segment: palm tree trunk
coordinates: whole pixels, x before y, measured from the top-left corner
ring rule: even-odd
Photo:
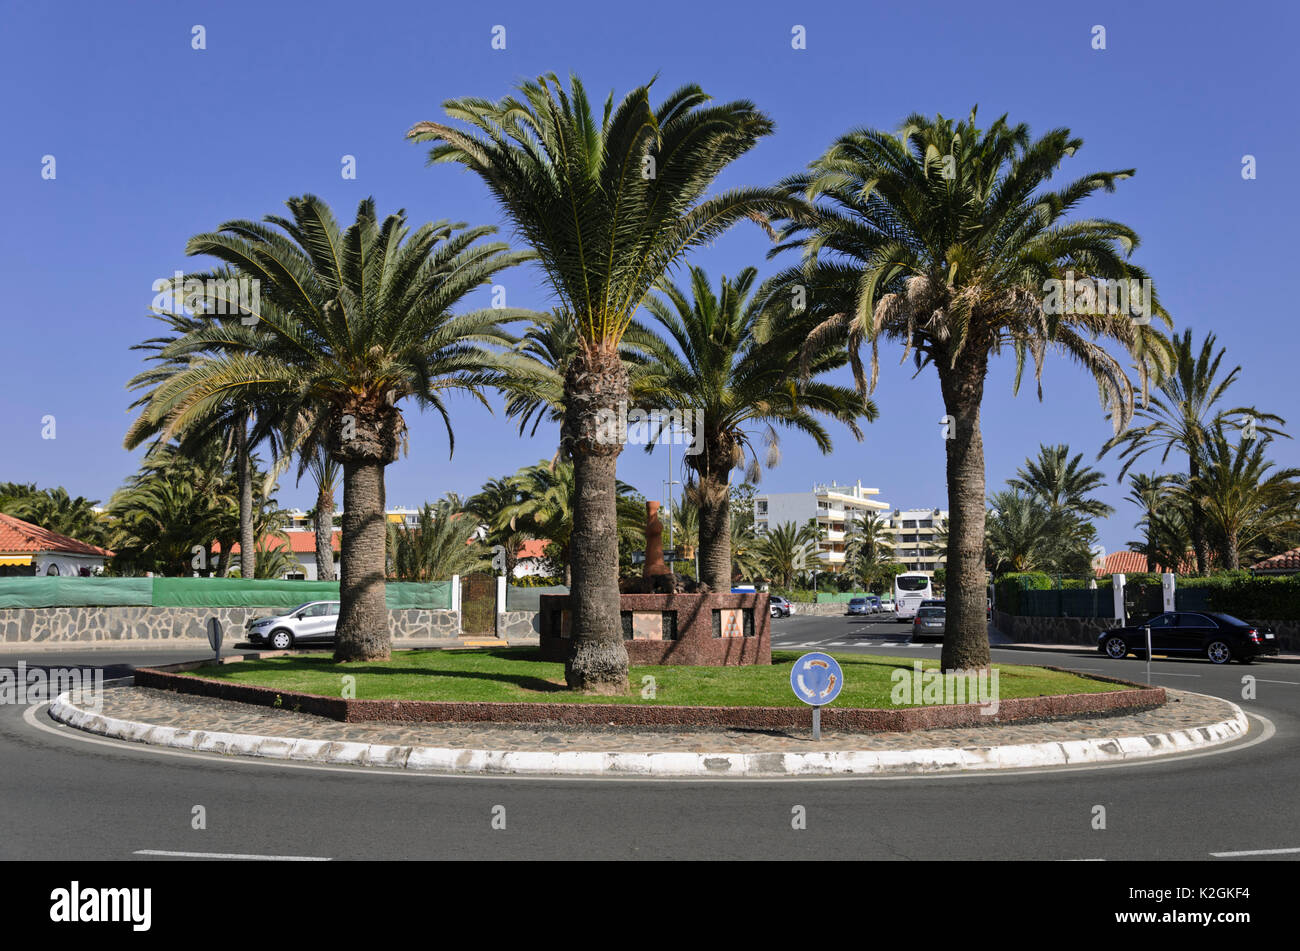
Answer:
[[[342,520],[341,581],[341,608],[336,630],[335,661],[386,660],[391,656],[385,595],[385,579],[387,534],[384,507],[384,464],[376,460],[348,460],[343,463],[344,510]]]
[[[1208,542],[1204,527],[1204,513],[1198,497],[1193,493],[1191,500],[1191,534],[1198,575],[1207,575],[1208,555]],[[1195,489],[1199,475],[1200,464],[1196,453],[1200,450],[1189,446],[1189,486]],[[1178,571],[1181,565],[1168,566],[1169,571]]]
[[[950,514],[947,571],[947,617],[940,667],[946,671],[988,667],[990,659],[986,614],[985,522],[986,506],[985,467],[980,422],[980,410],[988,355],[977,341],[967,341],[968,348],[955,367],[946,367],[946,357],[936,356],[946,411],[954,420],[950,438],[946,440],[947,462],[947,485]]]
[[[727,592],[731,590],[731,526],[727,474],[708,473],[701,477],[698,506],[699,520],[699,556],[702,579],[714,592]]]
[[[323,486],[318,493],[315,518],[315,551],[317,580],[334,581],[332,539],[334,498]]]
[[[572,359],[565,376],[565,414],[562,439],[573,460],[575,481],[569,563],[571,567],[570,602],[572,622],[571,652],[566,661],[566,682],[571,688],[598,694],[622,694],[628,691],[628,656],[623,642],[618,581],[616,466],[622,444],[602,440],[602,410],[616,414],[627,393],[627,376],[616,348],[582,348]]]
[[[253,517],[253,495],[250,452],[247,441],[246,422],[241,420],[236,435],[236,459],[238,470],[240,499],[239,504],[240,534],[240,563],[241,579],[254,579],[256,558]]]

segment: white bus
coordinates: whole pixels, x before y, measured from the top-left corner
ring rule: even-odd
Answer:
[[[931,577],[924,572],[910,571],[897,574],[894,583],[894,596],[896,617],[901,620],[910,620],[914,618],[922,600],[934,598]]]

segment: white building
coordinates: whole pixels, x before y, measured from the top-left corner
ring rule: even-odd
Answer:
[[[34,576],[86,577],[102,574],[106,560],[113,552],[57,533],[6,514],[0,514],[0,575]]]
[[[834,572],[843,571],[847,535],[852,521],[868,514],[889,512],[889,505],[872,497],[880,495],[878,489],[864,487],[860,480],[854,485],[839,486],[836,482],[814,485],[812,491],[756,495],[754,501],[755,528],[761,532],[788,522],[801,526],[813,519],[817,520],[819,531],[818,546],[819,570]]]
[[[940,509],[916,509],[902,510],[896,509],[886,518],[893,546],[893,560],[904,565],[909,571],[924,571],[931,574],[946,561],[946,545],[941,545],[936,539],[939,529],[947,527],[948,511]]]

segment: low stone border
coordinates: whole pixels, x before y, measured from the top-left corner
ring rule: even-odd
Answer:
[[[177,729],[109,717],[76,707],[66,691],[51,704],[50,714],[58,722],[104,736],[189,751],[237,755],[334,765],[372,766],[458,773],[606,776],[621,777],[746,777],[755,778],[889,774],[936,774],[948,772],[1096,764],[1142,760],[1221,745],[1247,734],[1248,722],[1239,706],[1226,701],[1234,716],[1195,728],[1144,735],[1016,745],[911,750],[738,753],[659,752],[655,753],[506,751],[370,744]]]
[[[810,707],[724,707],[589,703],[465,702],[343,699],[189,676],[171,672],[178,669],[198,669],[202,664],[182,664],[165,668],[137,668],[134,685],[265,706],[281,707],[340,721],[554,723],[569,725],[692,726],[773,729],[811,726],[812,712]],[[1084,715],[1107,715],[1152,709],[1166,703],[1165,690],[1098,675],[1086,675],[1091,679],[1120,684],[1134,689],[1110,692],[1010,699],[987,705],[973,703],[882,709],[823,707],[820,719],[825,730],[848,732],[891,732],[1047,720]],[[1086,676],[1055,667],[1043,668]]]

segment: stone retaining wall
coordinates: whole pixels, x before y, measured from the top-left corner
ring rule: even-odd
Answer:
[[[505,639],[512,639],[534,637],[540,636],[540,629],[539,614],[535,611],[508,611],[497,614],[496,636]]]
[[[36,609],[0,609],[0,644],[47,643],[83,643],[109,641],[164,641],[178,639],[206,639],[206,620],[214,616],[222,620],[228,645],[244,639],[246,619],[283,613],[284,607],[259,608],[114,606],[110,607],[56,607]],[[459,615],[456,611],[423,609],[396,609],[388,611],[390,636],[396,641],[405,638],[456,637],[459,633]]]

